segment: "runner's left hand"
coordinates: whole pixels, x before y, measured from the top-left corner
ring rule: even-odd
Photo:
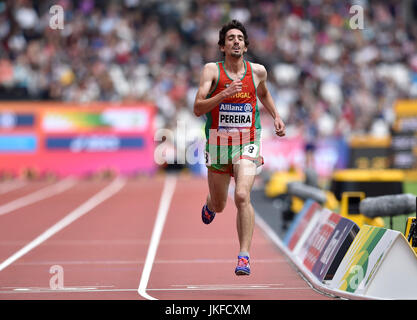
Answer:
[[[275,131],[276,135],[281,137],[285,136],[285,125],[279,116],[275,119],[274,123],[275,129]]]

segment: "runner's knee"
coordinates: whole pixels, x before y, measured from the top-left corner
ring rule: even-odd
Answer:
[[[235,203],[237,207],[249,204],[250,200],[250,194],[248,191],[244,190],[236,190],[235,193]]]

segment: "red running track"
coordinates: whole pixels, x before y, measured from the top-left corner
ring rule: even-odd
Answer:
[[[251,262],[252,274],[248,277],[238,277],[234,275],[238,245],[235,224],[236,212],[231,198],[223,213],[218,214],[212,224],[206,226],[201,222],[200,211],[208,190],[206,179],[189,176],[161,176],[146,178],[103,180],[70,180],[61,191],[55,191],[57,182],[32,182],[0,194],[0,300],[35,299],[99,299],[221,300],[280,300],[284,299],[311,300],[332,299],[312,289],[293,268],[274,244],[257,225],[255,229],[251,252]],[[48,186],[48,193],[39,199],[29,201],[32,194]],[[19,204],[13,209],[11,202]]]

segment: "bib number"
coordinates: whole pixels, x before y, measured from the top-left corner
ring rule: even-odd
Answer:
[[[244,146],[243,153],[244,156],[255,157],[257,156],[258,148],[258,146],[254,144],[252,144]]]
[[[205,151],[205,156],[204,154],[205,158],[205,164],[209,166],[211,166],[211,161],[209,152]]]

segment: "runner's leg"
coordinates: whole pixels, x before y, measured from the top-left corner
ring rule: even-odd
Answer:
[[[255,219],[254,210],[250,201],[250,194],[256,174],[256,164],[249,160],[245,159],[240,159],[233,167],[236,185],[235,190],[235,202],[237,209],[237,229],[241,252],[249,252],[254,229]]]
[[[228,190],[231,178],[230,174],[226,173],[218,173],[208,170],[208,179],[209,193],[207,197],[207,205],[210,210],[217,213],[223,211],[226,205],[228,196]]]

